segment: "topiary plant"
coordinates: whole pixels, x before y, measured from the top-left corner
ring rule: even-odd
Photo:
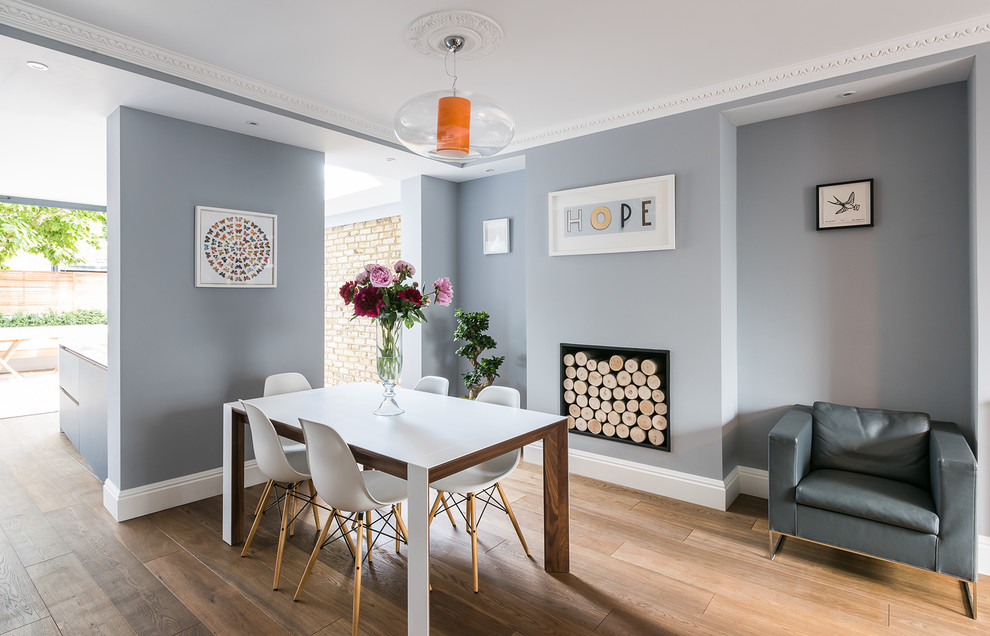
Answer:
[[[462,374],[465,385],[469,392],[469,399],[475,399],[480,391],[493,383],[498,374],[498,369],[504,361],[504,356],[495,356],[487,358],[480,358],[481,354],[487,349],[493,349],[497,347],[496,341],[484,332],[489,328],[489,314],[483,311],[471,312],[465,312],[462,308],[458,308],[454,314],[458,324],[454,333],[455,340],[464,340],[468,343],[458,348],[456,354],[469,360],[474,368],[471,372]]]

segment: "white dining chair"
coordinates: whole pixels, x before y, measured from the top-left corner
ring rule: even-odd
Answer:
[[[361,567],[365,556],[370,560],[372,547],[382,534],[397,539],[397,551],[399,537],[407,538],[407,532],[400,516],[396,513],[395,505],[407,498],[407,486],[405,480],[377,470],[360,470],[348,445],[332,427],[300,418],[304,434],[313,479],[323,499],[331,508],[330,516],[338,525],[333,537],[328,540],[329,521],[324,527],[304,571],[293,600],[298,600],[320,552],[323,547],[337,538],[348,536],[347,522],[356,521],[354,555],[354,585],[352,619],[352,633],[357,636],[361,585]],[[368,554],[362,555],[362,541],[367,533]],[[375,521],[372,517],[377,513],[380,526],[376,531],[373,527]]]
[[[413,386],[414,390],[447,396],[449,392],[449,379],[439,376],[424,376]]]
[[[314,502],[316,491],[309,470],[306,454],[285,454],[271,421],[265,413],[255,405],[240,401],[240,405],[247,413],[253,446],[259,470],[268,480],[262,499],[266,500],[270,492],[275,492],[275,506],[281,508],[281,518],[273,584],[273,589],[278,589],[282,559],[287,534],[290,534],[290,525],[308,504],[312,507],[316,528],[320,529],[319,515]],[[242,557],[246,555],[263,516],[257,514],[241,553]],[[297,489],[304,483],[308,483],[309,495],[303,495]],[[296,499],[303,500],[303,508],[296,514]]]
[[[507,512],[527,556],[531,554],[503,489],[499,482],[515,470],[521,459],[523,449],[517,449],[505,454],[431,483],[430,487],[438,491],[429,518],[431,523],[441,503],[454,521],[443,493],[450,494],[454,507],[465,502],[465,509],[462,513],[468,526],[468,531],[471,536],[473,580],[474,592],[478,592],[477,526],[481,516],[477,511],[477,499],[483,501],[482,515],[489,505]],[[475,401],[520,408],[521,401],[519,391],[511,387],[489,386],[480,392]],[[495,500],[494,494],[497,490],[501,502]]]
[[[312,388],[305,376],[296,372],[288,372],[268,376],[264,382],[263,397],[307,390]],[[286,455],[290,456],[294,454],[305,457],[305,445],[279,435],[278,439]],[[267,502],[268,495],[271,491],[270,480],[263,490],[264,494],[259,500],[254,513],[256,517],[268,507]],[[294,534],[294,525],[290,530],[290,535]]]
[[[265,381],[263,396],[270,396],[306,390],[310,390],[312,387],[306,377],[300,373],[294,372],[287,372],[268,376]]]

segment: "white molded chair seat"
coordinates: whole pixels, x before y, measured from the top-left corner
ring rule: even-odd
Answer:
[[[449,379],[439,376],[423,376],[416,384],[413,388],[417,391],[432,393],[447,396],[449,393]]]
[[[509,516],[526,554],[530,555],[528,547],[506,496],[499,482],[517,468],[523,454],[520,448],[431,483],[430,487],[438,491],[430,515],[431,522],[441,503],[452,523],[456,526],[444,493],[454,493],[463,496],[462,500],[466,505],[466,510],[463,515],[468,525],[468,531],[471,535],[474,592],[479,592],[477,552],[477,522],[476,498],[480,495],[486,507],[490,505],[504,510]],[[516,408],[520,408],[521,400],[518,390],[509,387],[489,386],[480,392],[476,401]],[[495,500],[493,492],[497,490],[501,504]]]
[[[317,529],[320,525],[317,509],[313,503],[316,493],[310,473],[304,444],[302,454],[297,450],[286,453],[271,421],[261,409],[254,405],[241,401],[240,405],[247,413],[253,446],[259,470],[268,480],[261,498],[264,505],[270,492],[275,492],[275,505],[281,507],[281,521],[273,584],[273,589],[278,589],[278,585],[286,535],[294,533],[296,498],[304,499],[304,505],[311,504]],[[241,553],[242,557],[246,555],[263,515],[257,514]],[[310,492],[308,496],[297,494],[297,488],[307,482]],[[283,495],[279,495],[278,488],[283,488]]]
[[[369,561],[373,544],[385,530],[392,530],[398,552],[400,539],[407,537],[405,527],[395,506],[407,497],[407,485],[404,479],[376,470],[360,471],[348,445],[332,427],[300,418],[305,438],[313,479],[323,498],[331,508],[330,517],[337,525],[340,536],[327,539],[331,523],[327,522],[322,531],[305,569],[293,600],[298,600],[323,546],[342,536],[351,545],[347,519],[341,519],[341,512],[353,512],[356,539],[354,547],[354,593],[352,611],[352,635],[357,636],[360,601],[362,554],[362,540],[367,533]],[[376,532],[372,526],[371,513],[377,511],[382,525]],[[380,513],[381,508],[390,508],[387,514]]]
[[[516,469],[521,459],[521,450],[515,450],[431,483],[430,486],[438,491],[458,493],[476,492],[485,491]]]

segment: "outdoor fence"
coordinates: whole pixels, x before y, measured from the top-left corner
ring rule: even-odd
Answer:
[[[0,314],[27,313],[42,313],[51,310],[63,312],[85,309],[107,310],[107,287],[106,272],[45,272],[0,270]]]

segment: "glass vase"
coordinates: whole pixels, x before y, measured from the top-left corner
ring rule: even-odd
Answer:
[[[375,415],[392,416],[401,414],[405,411],[397,404],[395,397],[395,386],[400,376],[402,364],[402,321],[397,321],[393,324],[387,324],[379,321],[376,325],[376,364],[377,372],[384,386],[383,400],[379,406],[374,412]]]

